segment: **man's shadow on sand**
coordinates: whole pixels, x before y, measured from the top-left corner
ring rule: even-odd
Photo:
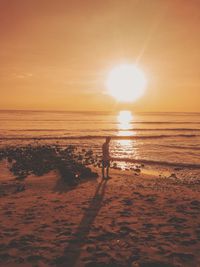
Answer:
[[[90,177],[90,176],[82,178],[83,179],[78,178],[74,178],[68,181],[64,175],[62,173],[58,172],[58,177],[59,177],[56,182],[55,187],[54,185],[53,191],[58,193],[60,194],[65,193],[72,190],[76,189],[78,185],[79,185],[92,180],[95,182],[98,176],[98,175],[94,177]]]
[[[69,244],[65,249],[64,255],[58,259],[57,263],[58,265],[56,266],[68,266],[72,267],[76,266],[76,264],[78,260],[81,253],[82,246],[85,244],[85,240],[89,233],[91,229],[91,227],[98,213],[102,206],[102,202],[104,197],[107,181],[108,180],[102,180],[98,185],[95,192],[94,196],[90,202],[90,203],[83,217],[75,234],[74,235],[74,239],[70,240]]]

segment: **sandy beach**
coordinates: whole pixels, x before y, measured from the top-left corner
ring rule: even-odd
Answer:
[[[98,178],[86,179],[74,188],[63,183],[58,172],[53,171],[41,176],[30,175],[23,181],[17,180],[8,169],[6,161],[2,161],[0,179],[0,230],[0,266],[8,267],[51,266],[103,267],[126,266],[142,267],[171,266],[200,266],[200,258],[199,254],[200,244],[200,181],[181,180],[174,176],[169,177],[150,175],[129,171],[111,170],[111,179],[102,181],[99,168],[93,169],[100,174]]]
[[[0,0],[0,191],[0,267],[200,267],[200,61],[200,0],[95,0]]]

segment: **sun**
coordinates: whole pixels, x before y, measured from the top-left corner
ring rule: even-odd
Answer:
[[[144,73],[139,68],[134,65],[128,64],[124,64],[117,66],[111,70],[109,74],[106,82],[106,86],[108,91],[108,94],[115,98],[117,100],[123,102],[133,102],[142,97],[145,91],[146,87],[146,79]]]

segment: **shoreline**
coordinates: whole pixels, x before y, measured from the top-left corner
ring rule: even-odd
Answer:
[[[115,168],[115,166],[118,170],[118,167],[122,169],[124,167],[120,167],[121,163],[125,163],[127,166],[123,169],[130,169],[134,170],[134,166],[138,166],[142,169],[147,165],[149,169],[150,167],[155,174],[156,169],[158,174],[159,174],[159,172],[163,173],[168,173],[170,176],[170,172],[173,173],[178,171],[180,174],[180,171],[193,171],[198,173],[200,170],[200,164],[196,163],[179,162],[167,161],[163,161],[147,159],[137,159],[126,157],[112,157],[112,162],[115,164],[111,164],[111,168]],[[11,144],[0,146],[0,160],[2,151],[19,149],[30,148],[45,147],[58,148],[63,149],[71,145],[69,144],[47,143],[42,143],[29,143],[22,145],[21,144],[9,145]],[[81,150],[88,151],[92,151],[93,163],[89,165],[98,165],[100,161],[97,159],[100,159],[99,155],[97,154],[91,149],[80,147],[80,150],[78,144],[77,144],[72,145],[72,146],[79,149],[78,152],[83,158],[84,160],[85,155],[83,154]],[[86,160],[88,159],[86,155]]]

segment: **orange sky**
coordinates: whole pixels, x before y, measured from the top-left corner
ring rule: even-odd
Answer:
[[[200,111],[200,0],[74,0],[0,0],[0,109],[38,109],[67,110],[110,110],[120,106],[109,96],[105,94],[105,82],[106,76],[110,69],[116,65],[124,62],[131,63],[137,62],[148,78],[148,85],[146,93],[141,99],[127,107],[137,111]]]

